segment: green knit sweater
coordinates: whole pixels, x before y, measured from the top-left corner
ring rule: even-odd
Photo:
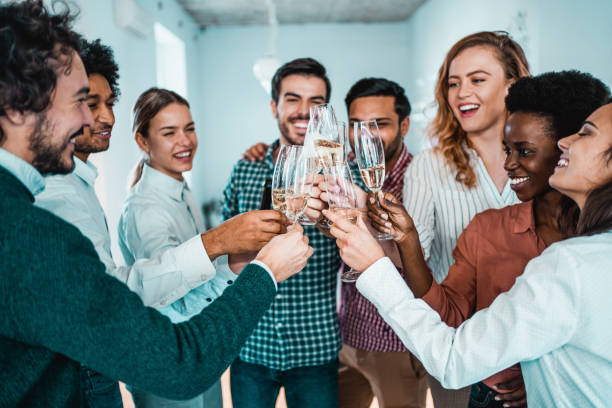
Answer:
[[[154,309],[144,307],[140,299],[118,280],[106,274],[90,241],[73,226],[48,212],[33,205],[33,197],[20,181],[0,165],[0,307],[4,315],[0,320],[0,407],[71,407],[81,405],[79,362],[108,377],[120,380],[142,390],[173,399],[187,399],[202,393],[214,383],[237,355],[241,347],[275,297],[275,286],[265,270],[250,264],[220,298],[188,322],[174,325]]]

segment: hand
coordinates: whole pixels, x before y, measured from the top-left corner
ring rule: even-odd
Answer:
[[[250,160],[250,162],[261,161],[264,159],[269,145],[262,142],[260,142],[248,148],[242,155],[242,159]]]
[[[499,392],[501,390],[513,390],[510,392],[506,392],[495,395],[496,400],[505,402],[503,404],[504,407],[526,407],[527,405],[525,385],[522,376],[519,376],[505,383],[499,383],[494,386],[493,389]]]
[[[340,251],[340,255],[346,264],[358,271],[364,271],[375,262],[385,256],[382,248],[370,233],[362,219],[358,216],[356,225],[352,223],[345,218],[326,209],[323,214],[334,223],[330,229],[331,235],[336,239],[336,243]]]
[[[212,259],[222,254],[238,254],[253,251],[258,251],[273,238],[280,234],[284,234],[287,230],[286,226],[291,224],[285,215],[278,211],[274,210],[257,210],[238,215],[228,220],[202,235],[203,242],[209,256]]]
[[[418,234],[413,221],[400,201],[391,194],[380,191],[378,195],[380,207],[376,204],[376,199],[373,193],[368,193],[368,216],[373,227],[380,232],[389,234],[396,235],[395,241],[399,243],[403,242],[410,234]]]
[[[308,259],[314,252],[313,248],[308,245],[309,240],[307,236],[303,235],[303,229],[300,224],[296,223],[288,228],[288,233],[276,236],[260,250],[255,259],[261,261],[269,267],[274,275],[277,282],[284,281],[304,268]]]
[[[324,175],[318,174],[314,176],[313,185],[310,192],[306,208],[304,212],[309,218],[311,220],[317,222],[323,218],[322,211],[323,209],[327,208],[327,202],[322,201],[320,197],[321,193],[320,184],[324,182]]]
[[[367,202],[367,193],[363,190],[357,185],[353,183],[353,187],[355,191],[356,197],[356,208],[365,213],[367,208],[366,206]],[[319,184],[320,195],[319,197],[322,202],[328,203],[329,200],[327,191],[328,187],[326,181],[323,179]]]

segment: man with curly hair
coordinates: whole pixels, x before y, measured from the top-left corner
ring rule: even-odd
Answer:
[[[78,54],[80,38],[71,28],[73,17],[64,2],[65,11],[51,14],[40,0],[26,0],[0,4],[0,197],[0,260],[0,307],[5,313],[0,323],[0,407],[71,407],[84,405],[80,377],[82,363],[109,377],[121,380],[154,394],[173,399],[188,399],[200,394],[213,385],[232,361],[275,297],[276,284],[301,270],[312,252],[299,226],[271,240],[225,292],[192,320],[175,325],[151,308],[143,307],[143,301],[118,280],[109,275],[90,241],[73,226],[47,211],[33,205],[34,197],[45,188],[44,174],[68,174],[74,167],[75,139],[83,137],[85,128],[97,129],[87,102],[90,89],[84,65]],[[206,248],[213,260],[223,254],[218,242]],[[206,237],[192,241],[195,248],[202,248]],[[184,252],[174,254],[179,260],[190,255]]]

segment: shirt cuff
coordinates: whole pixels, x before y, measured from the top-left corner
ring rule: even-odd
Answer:
[[[200,235],[197,235],[175,248],[175,257],[178,269],[183,272],[183,278],[192,288],[201,284],[213,278],[216,273],[215,267],[208,256]]]
[[[358,291],[380,309],[385,310],[403,300],[415,298],[414,296],[401,276],[396,267],[388,257],[383,257],[377,261],[364,271],[359,277],[356,283]]]
[[[275,278],[274,275],[268,266],[264,263],[258,260],[254,260],[249,263],[254,264],[255,264],[261,267],[268,273],[272,280],[275,286],[276,290],[278,290],[278,286]]]

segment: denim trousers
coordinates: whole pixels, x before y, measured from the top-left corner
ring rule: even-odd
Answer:
[[[470,396],[469,408],[503,408],[503,401],[497,401],[494,399],[498,392],[496,392],[481,382],[480,382],[473,385],[471,389]]]
[[[217,381],[217,382],[202,394],[194,398],[187,400],[172,400],[156,396],[152,394],[131,387],[130,391],[131,391],[134,403],[136,408],[223,408],[220,380]]]
[[[285,388],[285,395],[288,408],[338,408],[338,359],[322,365],[296,368],[284,371],[272,369],[261,365],[253,364],[237,359],[231,366],[230,373],[231,393],[234,408],[274,408],[281,386]]]
[[[122,408],[123,404],[118,382],[108,378],[82,365],[80,370],[81,380],[81,384],[85,400],[88,408]]]

